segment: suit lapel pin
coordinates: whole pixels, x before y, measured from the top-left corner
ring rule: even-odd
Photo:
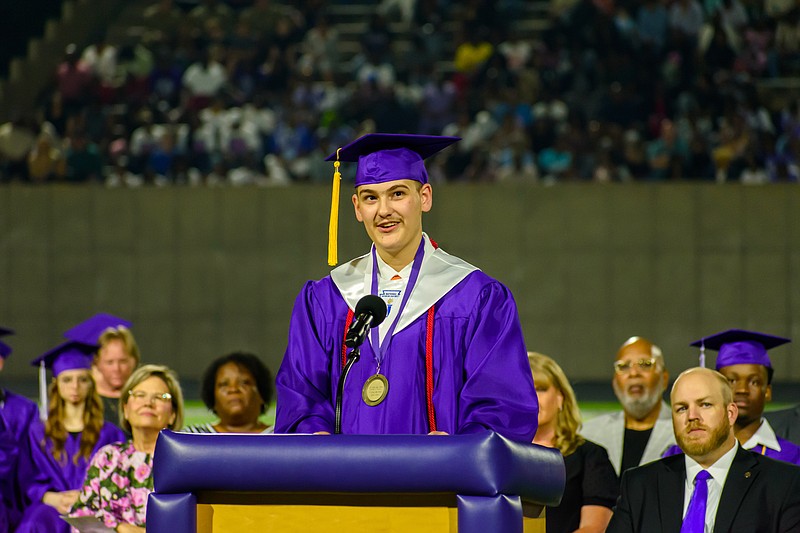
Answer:
[[[749,471],[745,472],[744,476],[745,478],[749,478],[751,477],[751,473],[752,472]]]

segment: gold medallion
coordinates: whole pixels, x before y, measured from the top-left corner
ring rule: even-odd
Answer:
[[[375,406],[381,403],[387,395],[388,391],[388,381],[384,375],[381,374],[377,374],[370,377],[365,383],[362,389],[362,397],[365,403],[370,406]]]

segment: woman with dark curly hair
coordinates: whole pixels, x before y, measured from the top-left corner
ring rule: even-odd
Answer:
[[[21,532],[69,532],[69,525],[58,516],[67,513],[76,500],[92,455],[102,446],[124,440],[124,434],[118,427],[104,420],[102,403],[97,391],[91,372],[93,346],[69,341],[49,351],[32,362],[50,368],[55,375],[48,388],[48,404],[47,419],[43,422],[37,420],[29,430],[29,452],[20,465],[23,487],[29,504],[16,531]]]
[[[190,433],[271,433],[273,429],[259,419],[266,411],[273,393],[272,377],[269,370],[258,357],[249,353],[235,352],[215,359],[204,373],[201,389],[201,397],[205,405],[220,419],[216,422],[189,426],[183,430]]]

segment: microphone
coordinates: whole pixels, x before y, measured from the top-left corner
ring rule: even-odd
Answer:
[[[354,348],[360,346],[364,341],[370,329],[379,325],[385,319],[387,312],[387,307],[383,299],[375,295],[369,295],[362,297],[358,302],[354,311],[355,318],[346,335],[345,341],[345,345],[350,348]]]
[[[358,301],[354,312],[355,318],[345,337],[345,346],[352,348],[338,381],[337,392],[335,404],[335,421],[334,434],[341,434],[342,403],[345,381],[350,370],[360,357],[360,346],[364,341],[371,327],[377,326],[386,318],[387,308],[382,298],[371,294],[363,297]]]

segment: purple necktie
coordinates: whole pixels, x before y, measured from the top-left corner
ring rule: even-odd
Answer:
[[[705,470],[701,470],[695,477],[694,485],[695,485],[686,514],[679,533],[704,533],[705,529],[705,521],[708,492],[707,480],[712,476]]]

